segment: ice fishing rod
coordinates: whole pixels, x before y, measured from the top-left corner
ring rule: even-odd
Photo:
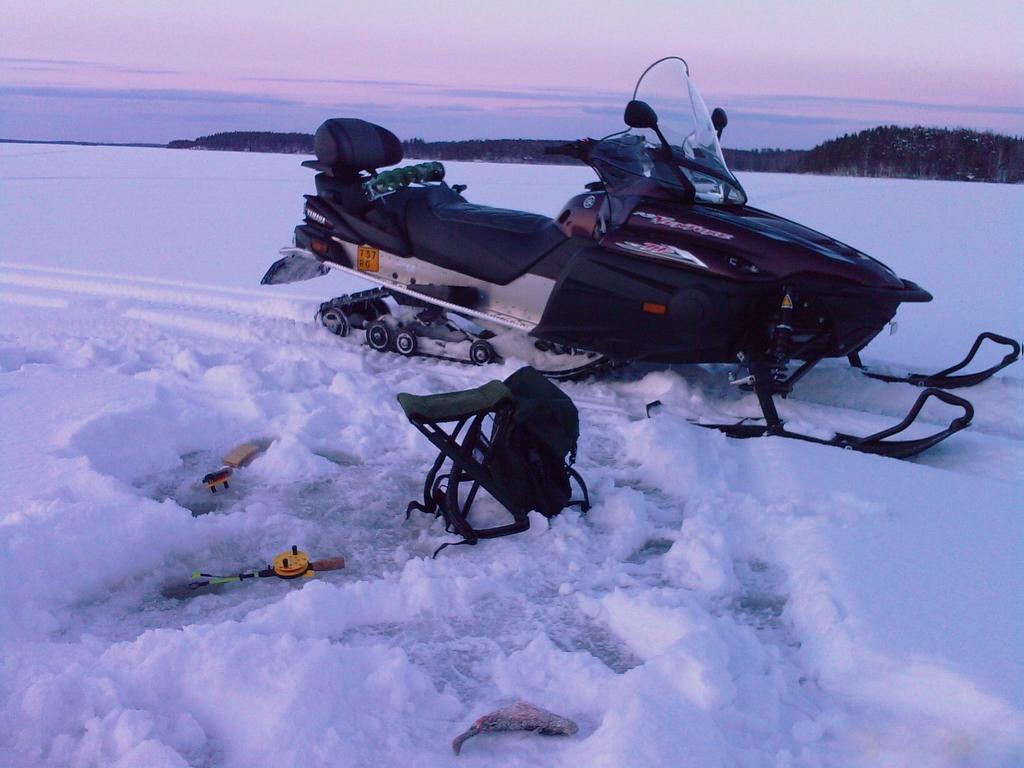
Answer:
[[[217,575],[195,571],[192,575],[188,587],[191,592],[206,587],[252,579],[278,578],[287,580],[313,577],[318,573],[342,569],[346,566],[344,557],[340,556],[311,561],[307,553],[293,545],[290,549],[275,556],[273,560],[266,568],[250,570],[228,575]]]

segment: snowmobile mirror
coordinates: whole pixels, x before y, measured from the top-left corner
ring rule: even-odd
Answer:
[[[655,112],[651,106],[645,102],[637,100],[631,100],[626,106],[624,114],[624,121],[630,128],[645,129],[656,129],[658,120]]]
[[[728,123],[728,118],[725,110],[717,106],[711,113],[711,120],[719,140],[721,137],[724,129]]]

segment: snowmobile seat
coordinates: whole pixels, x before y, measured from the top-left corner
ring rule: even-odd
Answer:
[[[565,240],[566,236],[552,219],[541,215],[474,204],[466,201],[445,184],[414,190],[406,203],[404,214],[407,236],[415,256],[436,265],[495,284],[506,285],[526,272],[545,255]]]
[[[435,555],[451,543],[476,544],[479,539],[508,535],[529,529],[529,512],[536,510],[550,519],[567,506],[578,504],[585,513],[589,508],[589,499],[583,478],[572,468],[579,432],[578,412],[571,400],[555,385],[531,367],[520,368],[503,382],[494,380],[475,389],[424,396],[401,393],[397,398],[408,419],[440,452],[426,478],[422,501],[409,502],[406,513],[407,519],[414,509],[444,517],[447,531],[461,535],[463,540],[441,545]],[[468,520],[469,511],[481,487],[511,514],[514,522],[483,529],[475,529]],[[583,493],[582,501],[572,501],[570,478],[575,479]],[[447,461],[451,464],[446,474],[438,474]],[[469,490],[460,495],[460,485],[467,482]]]

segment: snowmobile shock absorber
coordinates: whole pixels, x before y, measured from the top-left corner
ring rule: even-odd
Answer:
[[[783,296],[779,310],[779,318],[774,330],[772,342],[772,366],[777,374],[783,374],[789,360],[789,350],[793,332],[792,319],[794,308],[794,304],[789,285],[783,288]]]

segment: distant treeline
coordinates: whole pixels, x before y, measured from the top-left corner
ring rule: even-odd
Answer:
[[[0,138],[0,143],[38,145],[83,146],[105,146],[139,148],[165,148],[169,145],[155,143],[133,142],[106,142],[75,140],[29,140]]]
[[[762,149],[748,150],[741,150],[722,148],[727,163],[732,170],[743,171],[789,173],[800,173],[802,169],[802,158],[807,154],[807,150]]]
[[[1019,183],[1024,182],[1024,139],[964,129],[884,126],[829,140],[810,150],[761,149],[757,150],[724,149],[726,160],[733,170],[746,171],[877,177],[891,177]],[[560,156],[544,155],[544,147],[561,144],[565,141],[516,139],[429,142],[416,138],[402,143],[406,158],[441,160],[522,163],[570,164],[578,161]],[[313,135],[304,133],[230,132],[171,142],[169,148],[313,154]]]
[[[566,140],[540,140],[518,139],[448,141],[428,142],[418,138],[407,141],[402,141],[405,156],[419,159],[496,162],[559,164],[577,164],[579,160],[559,155],[544,155],[544,148],[565,144]]]
[[[302,154],[313,154],[313,135],[303,133],[254,132],[226,132],[199,137],[194,140],[174,140],[166,146],[172,149],[193,149],[271,153]]]
[[[1024,181],[1024,139],[964,129],[906,128],[894,126],[883,126],[827,141],[808,151],[802,162],[802,172],[836,175],[989,181],[993,182],[1018,183]]]

